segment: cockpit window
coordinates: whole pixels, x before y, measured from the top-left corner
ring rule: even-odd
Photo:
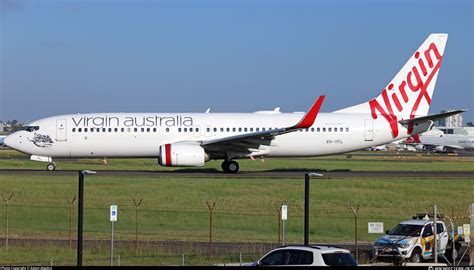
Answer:
[[[31,132],[39,130],[39,126],[25,126],[20,130],[25,130],[29,132]]]

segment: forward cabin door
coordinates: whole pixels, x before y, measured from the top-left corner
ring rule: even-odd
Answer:
[[[57,123],[56,130],[56,141],[67,141],[67,120],[65,119],[58,119],[56,125]]]
[[[366,119],[365,122],[365,141],[373,141],[374,137],[374,129],[373,120],[371,119]]]

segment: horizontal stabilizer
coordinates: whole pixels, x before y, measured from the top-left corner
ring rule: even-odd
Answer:
[[[442,119],[461,113],[465,112],[467,110],[454,110],[456,111],[451,111],[449,112],[431,115],[414,118],[410,119],[400,120],[399,123],[403,125],[414,125],[429,121],[434,121]]]

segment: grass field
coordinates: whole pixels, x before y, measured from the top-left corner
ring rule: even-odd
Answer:
[[[197,179],[179,177],[107,177],[96,175],[86,177],[85,196],[85,238],[90,239],[106,239],[110,237],[109,207],[113,202],[118,205],[119,213],[115,228],[117,240],[135,240],[135,213],[132,199],[143,199],[140,209],[139,240],[207,241],[209,236],[209,213],[206,202],[215,200],[216,206],[213,215],[213,239],[217,242],[277,242],[277,207],[283,201],[288,203],[289,217],[285,227],[286,243],[299,243],[303,242],[303,212],[304,184],[302,180],[268,179]],[[435,202],[442,213],[450,214],[453,209],[455,214],[466,216],[469,204],[474,203],[474,172],[472,177],[461,179],[397,179],[393,178],[377,179],[337,179],[313,181],[311,187],[310,242],[346,242],[354,240],[354,220],[349,205],[359,206],[359,240],[372,241],[381,235],[367,234],[367,222],[383,222],[386,230],[402,220],[407,219],[417,212],[430,211]],[[9,233],[11,238],[43,239],[54,238],[67,238],[69,234],[69,207],[65,197],[75,197],[77,190],[77,176],[28,176],[0,175],[0,193],[14,193],[9,209]],[[325,170],[370,170],[374,171],[393,170],[456,170],[473,171],[472,157],[439,156],[429,157],[415,155],[402,157],[379,155],[354,155],[350,158],[340,156],[306,159],[269,159],[264,162],[245,160],[241,161],[242,170],[316,169]],[[156,165],[154,160],[110,159],[108,165],[102,165],[100,160],[67,161],[59,164],[59,169],[130,169],[163,170],[167,169]],[[65,260],[71,257],[67,249],[53,246],[44,251],[30,247],[18,247],[12,246],[8,255],[0,253],[0,264],[19,262],[44,260],[45,254],[56,254]],[[45,164],[21,160],[0,160],[0,168],[29,168]],[[180,264],[180,254],[161,254],[164,264]],[[117,254],[130,258],[130,264],[134,263],[130,250],[118,250]],[[190,264],[207,264],[212,262],[196,257]],[[77,200],[74,206],[73,229],[75,234],[77,205]],[[209,162],[205,168],[219,168],[220,162]],[[107,255],[107,250],[87,250],[89,254],[94,253]],[[0,213],[0,220],[5,224],[5,210]],[[4,225],[1,236],[5,236]],[[108,264],[104,261],[96,264]]]
[[[474,171],[474,156],[440,155],[408,153],[373,153],[364,151],[346,155],[338,155],[325,157],[309,158],[271,158],[265,159],[263,163],[259,160],[239,160],[241,171],[291,170],[341,170],[364,171]],[[57,161],[57,170],[78,170],[82,169],[101,170],[144,170],[167,171],[184,169],[179,167],[162,167],[157,164],[157,159],[107,159],[107,163],[105,166],[102,159],[85,159],[73,160],[66,159]],[[30,161],[26,155],[13,150],[4,149],[0,151],[0,168],[33,169],[45,169],[46,163]],[[220,171],[221,161],[209,161],[202,169],[212,169]]]

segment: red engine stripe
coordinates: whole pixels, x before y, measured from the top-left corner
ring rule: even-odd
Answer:
[[[170,144],[166,144],[165,147],[165,154],[166,166],[170,166],[172,165],[171,162],[171,146]]]

